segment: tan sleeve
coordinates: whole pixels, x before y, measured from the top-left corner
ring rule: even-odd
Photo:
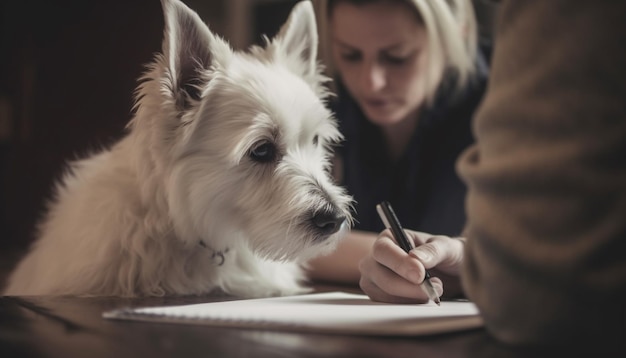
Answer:
[[[456,168],[468,186],[466,206],[468,216],[466,254],[463,282],[467,296],[479,306],[491,334],[504,342],[528,344],[589,339],[592,335],[625,339],[626,264],[626,1],[540,0],[503,1],[498,22],[489,88],[473,124],[477,143],[461,156]]]

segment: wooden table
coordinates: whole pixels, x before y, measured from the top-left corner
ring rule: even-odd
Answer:
[[[121,307],[194,303],[226,300],[218,297],[182,297],[133,299],[110,297],[83,298],[69,297],[44,297],[0,297],[0,357],[111,357],[115,358],[134,357],[145,358],[168,357],[273,357],[426,357],[430,358],[447,357],[510,357],[543,356],[535,351],[532,355],[498,344],[482,329],[443,335],[409,338],[380,338],[272,331],[171,324],[161,324],[107,320],[100,317],[103,311]],[[554,356],[546,351],[546,357]]]

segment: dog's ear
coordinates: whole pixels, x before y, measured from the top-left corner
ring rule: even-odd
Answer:
[[[281,28],[279,32],[271,43],[288,58],[296,61],[290,61],[298,74],[309,80],[313,80],[317,75],[317,58],[318,36],[314,10],[311,1],[307,0],[296,4],[292,10],[286,22]]]
[[[178,0],[161,0],[165,23],[165,28],[162,49],[165,62],[167,66],[167,73],[169,77],[172,94],[178,110],[184,110],[189,108],[190,100],[198,100],[201,96],[201,89],[209,78],[205,72],[212,66],[218,66],[226,60],[233,53],[228,44],[212,33],[207,26],[194,11]]]

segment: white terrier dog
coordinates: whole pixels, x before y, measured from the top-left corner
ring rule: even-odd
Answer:
[[[165,22],[163,50],[150,65],[137,90],[137,103],[128,135],[110,149],[71,164],[40,227],[40,237],[10,277],[5,295],[103,295],[130,296],[222,293],[243,297],[257,297],[305,292],[303,264],[311,258],[331,251],[351,223],[350,208],[351,199],[344,190],[332,183],[329,174],[331,145],[342,139],[335,122],[323,101],[328,94],[317,61],[317,32],[313,9],[309,0],[297,4],[277,36],[262,47],[253,47],[249,53],[234,52],[229,45],[211,32],[196,13],[177,0],[162,0]]]

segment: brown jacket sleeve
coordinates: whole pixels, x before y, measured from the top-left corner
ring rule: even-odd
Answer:
[[[477,144],[463,153],[456,166],[469,189],[466,204],[468,217],[466,255],[463,282],[466,293],[480,308],[490,332],[501,341],[520,344],[552,343],[605,338],[624,339],[626,290],[626,1],[540,0],[512,0],[501,3],[489,89],[473,123]]]

